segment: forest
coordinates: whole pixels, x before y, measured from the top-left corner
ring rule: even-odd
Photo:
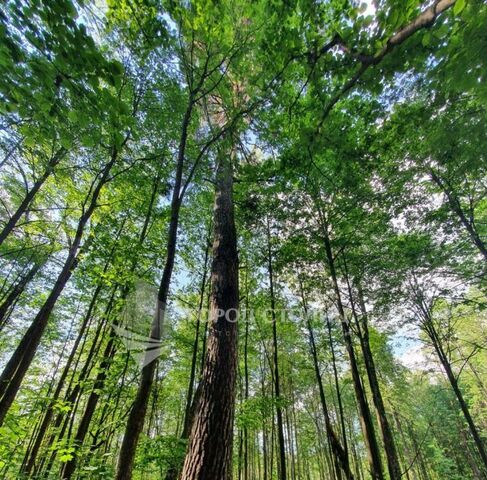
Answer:
[[[3,0],[0,7],[0,479],[229,480],[487,480],[487,2],[477,0]]]

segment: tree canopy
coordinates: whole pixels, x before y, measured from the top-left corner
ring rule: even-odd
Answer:
[[[0,479],[231,480],[481,480],[487,478],[487,77],[487,5],[481,0],[254,0],[5,0],[0,21]]]

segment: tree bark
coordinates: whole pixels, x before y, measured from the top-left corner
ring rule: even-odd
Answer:
[[[430,176],[433,181],[442,191],[446,197],[451,210],[455,213],[469,235],[472,242],[476,247],[487,262],[487,247],[481,238],[476,228],[473,219],[468,219],[462,207],[458,198],[448,184],[448,183],[441,179],[439,175],[431,169],[430,172]]]
[[[347,480],[353,480],[354,476],[350,468],[349,460],[347,452],[341,444],[331,422],[328,408],[321,374],[320,370],[316,345],[313,328],[308,313],[308,309],[301,280],[299,280],[302,300],[307,329],[308,329],[310,348],[313,360],[313,364],[316,378],[318,385],[321,405],[329,444],[336,463],[343,472]]]
[[[23,379],[34,357],[48,322],[51,313],[57,301],[78,263],[78,256],[83,235],[86,226],[97,205],[98,199],[102,189],[109,179],[109,174],[118,157],[119,152],[117,148],[112,148],[110,161],[104,167],[93,191],[87,207],[80,218],[74,238],[65,261],[52,290],[29,328],[26,332],[4,369],[0,378],[0,426],[5,417],[17,394]]]
[[[279,454],[278,473],[279,480],[286,480],[287,476],[286,471],[286,458],[284,432],[282,408],[280,403],[281,399],[279,370],[278,353],[277,324],[274,285],[271,244],[270,227],[267,219],[267,254],[270,295],[272,326],[273,350],[273,370],[274,390],[276,406],[277,429]]]
[[[32,187],[28,192],[17,209],[0,232],[0,245],[1,245],[16,225],[19,220],[26,211],[37,193],[58,164],[67,153],[66,149],[60,148],[51,158],[42,174],[34,183]]]
[[[434,325],[433,324],[433,319],[428,315],[424,328],[432,342],[441,364],[445,372],[459,404],[462,412],[467,423],[471,434],[479,454],[482,463],[481,466],[487,476],[487,452],[477,427],[472,417],[468,406],[464,398],[458,383],[458,379],[454,373],[447,355],[444,350],[441,341]]]
[[[326,256],[335,295],[336,303],[342,327],[345,344],[349,358],[354,388],[356,398],[359,406],[360,420],[366,446],[371,475],[374,480],[384,480],[381,462],[380,454],[374,429],[372,418],[363,387],[353,345],[349,323],[346,317],[337,278],[333,254],[329,237],[327,222],[322,217]]]
[[[195,335],[193,343],[190,376],[187,393],[182,432],[180,437],[184,440],[188,438],[194,411],[194,405],[197,395],[194,395],[194,389],[196,377],[196,372],[198,361],[198,348],[200,336],[201,317],[205,295],[207,279],[210,238],[206,239],[204,260],[202,281],[201,279],[199,300],[196,323],[195,330]],[[180,471],[181,466],[177,466],[170,467],[166,475],[166,480],[176,480]]]
[[[239,300],[237,239],[234,218],[232,158],[220,155],[217,168],[214,213],[214,225],[213,258],[211,272],[211,323],[207,346],[207,355],[201,383],[201,390],[182,472],[182,480],[230,480],[232,475],[232,458],[235,387],[237,367],[237,324]]]
[[[362,317],[360,322],[357,314],[351,286],[349,281],[347,268],[345,263],[348,290],[351,304],[352,312],[356,323],[365,366],[380,429],[383,444],[386,455],[390,480],[401,480],[401,469],[393,435],[386,412],[383,400],[369,339],[368,319],[362,290],[358,285],[358,299]]]
[[[167,241],[166,260],[158,293],[156,309],[151,328],[150,339],[160,341],[162,325],[164,321],[175,258],[180,209],[183,198],[181,197],[183,169],[185,161],[185,153],[189,126],[191,119],[194,102],[192,95],[189,95],[188,104],[182,124],[176,169],[175,181],[172,194],[170,220]],[[129,414],[122,442],[115,480],[131,480],[137,444],[142,431],[157,364],[157,358],[150,360],[146,356],[147,360],[142,370],[139,385],[135,400]],[[152,355],[154,351],[147,351],[147,355]]]
[[[14,304],[22,293],[27,285],[34,277],[41,268],[44,263],[36,261],[33,265],[24,276],[22,276],[18,282],[13,286],[8,294],[5,299],[0,306],[0,333],[7,323],[8,319],[7,315],[9,311]]]

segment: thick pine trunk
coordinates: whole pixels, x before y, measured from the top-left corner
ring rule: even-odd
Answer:
[[[235,387],[237,368],[237,324],[239,300],[237,239],[234,219],[232,166],[231,158],[222,156],[219,160],[217,169],[214,214],[214,227],[213,258],[211,272],[211,323],[207,346],[207,355],[201,383],[199,398],[181,478],[185,480],[230,480],[232,476],[232,458]]]

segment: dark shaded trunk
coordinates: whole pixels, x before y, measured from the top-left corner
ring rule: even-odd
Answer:
[[[165,316],[169,291],[175,259],[180,208],[183,199],[181,195],[183,170],[185,159],[185,152],[190,121],[194,104],[192,96],[190,96],[182,125],[176,168],[175,180],[171,203],[171,213],[167,239],[166,260],[158,293],[156,309],[150,332],[150,340],[160,341],[162,327]],[[142,371],[136,396],[128,417],[120,451],[115,480],[131,480],[136,450],[139,438],[142,431],[155,373],[157,366],[157,358],[153,359],[154,350],[148,350]]]
[[[191,424],[191,407],[193,399],[194,388],[196,376],[196,371],[198,360],[198,348],[200,333],[201,317],[205,295],[208,270],[209,244],[210,239],[208,238],[206,242],[203,271],[203,275],[201,283],[197,317],[195,331],[195,336],[193,344],[191,366],[190,377],[188,387],[183,426],[183,430],[181,436],[184,439],[188,438]]]
[[[360,415],[359,416],[366,446],[371,475],[374,480],[383,480],[383,475],[380,454],[375,433],[371,413],[365,395],[356,358],[348,319],[346,317],[339,287],[331,245],[328,232],[328,226],[322,217],[323,222],[324,240],[326,255],[336,300],[336,304],[341,322],[345,344],[349,359],[351,370],[355,394],[359,408]]]
[[[0,306],[0,333],[5,326],[7,322],[9,310],[13,307],[17,300],[24,290],[27,285],[35,276],[42,266],[42,262],[35,262],[25,275],[23,275],[10,291]]]
[[[248,275],[248,271],[247,269],[245,280],[245,325],[244,348],[244,401],[247,401],[249,397],[249,378],[248,355],[249,324],[249,298]],[[244,480],[249,480],[249,457],[248,453],[249,449],[249,441],[248,428],[246,424],[244,424],[243,431],[243,446],[244,450],[243,461],[244,464],[243,475]]]
[[[301,296],[309,337],[310,348],[312,356],[315,374],[319,389],[320,400],[325,423],[326,432],[331,451],[333,455],[335,463],[343,472],[347,480],[353,480],[354,476],[350,468],[349,460],[347,452],[341,444],[331,422],[327,403],[321,374],[319,364],[313,328],[308,313],[308,309],[301,280],[300,281]],[[341,474],[337,472],[339,476]]]
[[[479,454],[481,462],[481,467],[485,475],[487,475],[487,453],[483,441],[472,417],[468,406],[464,398],[458,383],[458,380],[452,369],[451,364],[446,353],[445,352],[440,338],[431,318],[428,316],[424,325],[424,329],[431,340],[436,353],[445,372],[457,399]]]
[[[0,245],[1,245],[16,225],[19,220],[26,211],[39,190],[53,171],[56,166],[61,160],[67,152],[64,148],[60,148],[51,158],[42,174],[34,183],[32,187],[28,192],[17,209],[8,221],[0,233]]]
[[[80,218],[75,235],[70,247],[65,261],[52,290],[31,325],[26,332],[4,369],[0,378],[0,426],[5,417],[17,394],[23,379],[34,357],[48,322],[51,313],[57,301],[78,263],[79,253],[81,242],[85,228],[96,207],[100,192],[109,179],[109,174],[118,157],[119,151],[113,147],[110,160],[104,167],[93,191],[87,207]]]
[[[203,274],[200,287],[198,309],[195,330],[195,335],[193,343],[190,376],[187,393],[185,409],[183,421],[183,427],[181,435],[181,439],[187,439],[190,432],[192,419],[194,412],[194,401],[198,395],[194,395],[194,388],[196,377],[196,372],[198,361],[198,348],[200,336],[201,318],[206,289],[208,270],[208,264],[210,240],[209,235],[206,241],[203,270]],[[180,471],[181,467],[171,466],[166,475],[166,480],[176,480]]]
[[[335,349],[333,340],[332,335],[331,324],[330,320],[327,315],[326,321],[328,336],[328,341],[330,349],[334,379],[335,388],[337,399],[340,421],[342,437],[343,448],[346,456],[349,458],[348,446],[344,412],[341,391],[339,383],[339,379],[336,361]]]
[[[211,322],[207,346],[206,360],[202,378],[199,398],[181,478],[185,480],[230,480],[232,473],[233,428],[237,363],[237,344],[238,332],[237,325],[239,300],[237,239],[234,219],[232,159],[221,155],[217,166],[214,217],[213,258],[211,272]]]
[[[476,228],[474,218],[468,218],[466,213],[464,211],[458,198],[446,181],[442,180],[438,174],[432,170],[430,170],[430,176],[435,184],[439,187],[446,197],[450,207],[468,233],[472,242],[487,262],[487,247],[481,238]]]
[[[54,406],[59,398],[64,387],[65,381],[70,371],[79,345],[87,330],[88,324],[92,317],[92,312],[101,289],[99,285],[95,290],[76,339],[55,390],[43,418],[35,440],[30,450],[26,454],[26,460],[21,470],[25,475],[29,475],[34,468],[39,451],[52,419],[54,411]]]
[[[25,474],[29,475],[35,465],[36,459],[40,448],[52,419],[54,411],[54,406],[60,396],[74,361],[78,348],[85,336],[93,316],[93,312],[99,296],[102,290],[102,285],[100,284],[95,288],[82,323],[79,329],[79,331],[58,382],[56,389],[44,414],[38,433],[30,451],[26,452],[26,458],[21,470]],[[109,257],[105,263],[103,273],[107,272],[112,260],[116,245],[125,224],[125,219],[119,228],[115,238],[115,243],[110,252]],[[90,358],[86,359],[89,363]]]
[[[100,365],[100,370],[96,377],[93,388],[86,404],[84,412],[79,424],[74,440],[75,445],[79,448],[83,443],[93,416],[95,412],[108,372],[111,363],[116,351],[115,342],[115,335],[111,334],[110,338],[105,348],[103,355],[103,359]],[[65,463],[61,473],[61,479],[70,479],[76,469],[78,452],[71,460]]]
[[[367,313],[361,288],[358,285],[358,297],[361,314],[361,319],[358,317],[354,302],[352,289],[349,281],[347,268],[345,262],[345,271],[347,279],[347,283],[352,312],[355,320],[363,357],[376,414],[386,455],[390,480],[401,480],[401,469],[395,443],[394,437],[386,413],[372,352],[370,345]]]
[[[100,396],[100,392],[103,390],[113,358],[116,352],[115,336],[115,332],[111,330],[108,342],[105,348],[99,370],[78,427],[74,441],[77,447],[81,447],[89,430],[92,419],[97,407]],[[138,239],[139,247],[143,244],[147,235],[149,224],[160,183],[160,176],[159,173],[155,179],[148,207],[143,226]],[[78,455],[77,454],[63,466],[60,476],[64,479],[70,479],[75,471],[77,464]],[[126,285],[123,289],[120,300],[125,301],[130,291],[130,287]],[[130,274],[134,273],[138,258],[134,258],[129,270]],[[120,322],[116,320],[113,325],[117,326]],[[115,286],[115,291],[119,287]]]
[[[279,480],[286,480],[287,476],[286,471],[286,459],[283,418],[281,403],[280,382],[279,370],[278,353],[277,326],[274,283],[271,246],[270,227],[267,219],[267,252],[268,268],[270,295],[272,326],[273,350],[273,361],[272,365],[273,371],[274,389],[276,408],[278,447],[279,451],[278,476]]]

